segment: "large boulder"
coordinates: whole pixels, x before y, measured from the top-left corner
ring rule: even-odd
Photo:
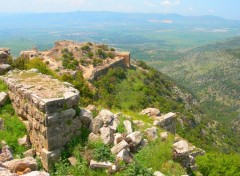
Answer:
[[[4,162],[9,161],[13,159],[13,156],[10,150],[7,145],[5,146],[3,146],[2,149],[2,153],[0,155],[0,162]]]
[[[102,110],[101,111],[98,116],[102,119],[105,126],[108,126],[111,122],[115,116],[113,113],[108,110],[104,110],[106,109]]]
[[[183,167],[188,169],[195,170],[197,169],[197,165],[195,163],[195,157],[199,155],[204,155],[205,153],[202,149],[196,148],[197,147],[191,145],[191,144],[184,140],[177,141],[179,142],[174,143],[173,148],[173,157],[176,161],[180,162],[180,163]]]
[[[139,113],[142,115],[148,115],[149,117],[153,117],[161,115],[160,114],[160,110],[156,108],[148,108],[143,110]]]
[[[10,70],[11,70],[12,67],[8,64],[0,64],[0,75],[4,75],[6,73]]]
[[[3,163],[3,165],[7,168],[13,173],[22,172],[28,168],[30,168],[32,172],[33,171],[37,170],[37,161],[32,157],[25,157],[27,158],[20,159],[16,159]]]
[[[113,154],[117,154],[122,150],[128,148],[128,143],[124,140],[122,140],[122,141],[113,147],[112,146],[111,151]]]
[[[5,64],[7,60],[7,59],[10,55],[10,49],[4,48],[0,48],[0,64]]]
[[[109,127],[102,127],[100,130],[100,134],[101,134],[100,136],[103,142],[103,143],[108,145],[113,144],[114,140],[114,130],[113,130]]]
[[[44,171],[32,171],[32,172],[22,175],[24,176],[50,176],[50,174]]]
[[[130,144],[132,145],[130,146],[136,147],[140,144],[141,144],[143,138],[141,132],[137,131],[136,131],[132,133],[131,132],[128,136],[127,134],[126,141]]]
[[[100,136],[101,135],[96,134],[92,132],[91,132],[88,137],[88,140],[91,141],[99,141],[101,139]]]
[[[18,175],[10,172],[9,170],[4,167],[1,167],[0,165],[0,176],[18,176]]]
[[[35,149],[32,148],[28,150],[23,153],[23,156],[26,157],[33,157],[37,154],[36,153]]]
[[[114,136],[114,145],[115,145],[122,141],[123,139],[123,135],[120,133],[115,133]]]
[[[128,120],[124,120],[123,123],[127,133],[128,134],[132,133],[133,131],[131,122]]]
[[[158,116],[154,122],[154,125],[157,126],[158,126],[174,134],[175,134],[176,130],[176,113],[175,113],[169,112],[171,113],[168,113],[159,117]]]
[[[167,139],[168,137],[168,132],[163,132],[159,134],[161,135],[160,136],[161,140],[163,140],[163,141]]]
[[[133,158],[129,150],[125,149],[121,150],[116,156],[116,158],[122,160],[126,163],[131,163],[133,160]]]
[[[103,120],[99,117],[94,118],[91,122],[90,127],[90,129],[93,133],[98,134],[100,129],[103,125]]]
[[[157,128],[155,127],[151,127],[153,128],[147,128],[144,132],[148,139],[153,140],[157,139],[158,137],[157,132]]]
[[[18,144],[21,146],[29,147],[31,145],[30,142],[30,141],[27,135],[26,135],[23,137],[18,139]]]
[[[3,92],[0,92],[0,106],[1,106],[5,105],[6,101],[7,101],[8,97],[7,93]]]
[[[80,116],[79,114],[82,124],[87,128],[88,128],[93,119],[93,115],[92,112],[84,109],[81,109]]]

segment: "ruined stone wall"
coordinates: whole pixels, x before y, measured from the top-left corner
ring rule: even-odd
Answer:
[[[116,68],[118,67],[123,68],[127,68],[127,65],[125,63],[125,58],[119,58],[119,59],[112,63],[108,65],[102,66],[99,67],[94,70],[91,77],[90,76],[89,81],[92,81],[97,80],[98,77],[105,75],[110,68]]]
[[[79,102],[79,92],[70,85],[66,83],[62,83],[48,76],[35,73],[31,73],[28,71],[24,71],[20,72],[12,72],[2,78],[8,86],[9,90],[9,96],[15,110],[25,125],[29,134],[31,143],[41,157],[42,163],[45,169],[48,170],[51,164],[55,160],[59,158],[62,147],[68,143],[73,136],[80,134],[81,122],[77,114],[77,109]],[[58,94],[52,94],[55,90],[47,85],[41,85],[45,80],[47,84],[54,86]]]

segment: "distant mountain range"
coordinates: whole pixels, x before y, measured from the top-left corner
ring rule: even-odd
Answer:
[[[165,24],[163,22],[167,20],[172,22],[166,24],[177,25],[181,25],[187,27],[191,27],[194,25],[208,25],[218,27],[228,27],[229,25],[234,26],[240,25],[240,21],[232,20],[227,20],[219,17],[213,16],[184,16],[176,14],[155,14],[133,13],[106,12],[83,12],[77,11],[79,12],[57,13],[43,13],[21,14],[13,14],[1,13],[0,16],[1,23],[0,26],[5,26],[5,27],[10,25],[23,27],[23,25],[31,26],[33,27],[37,27],[46,25],[50,26],[61,25],[77,25],[83,23],[110,23],[119,24],[123,23],[128,24],[142,24],[160,23]]]

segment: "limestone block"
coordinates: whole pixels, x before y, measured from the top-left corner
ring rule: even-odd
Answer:
[[[100,129],[103,125],[103,120],[101,118],[97,117],[95,118],[91,121],[90,128],[90,129],[93,133],[98,134]]]
[[[132,125],[130,121],[128,120],[124,120],[124,122],[123,123],[125,128],[127,132],[127,134],[129,134],[133,132],[132,127]]]
[[[114,117],[114,114],[108,110],[102,110],[99,114],[98,116],[103,120],[104,125],[108,126],[110,124]]]
[[[159,116],[160,114],[160,110],[156,108],[148,108],[143,110],[139,113],[142,115],[147,115],[151,117]]]
[[[53,151],[49,151],[44,148],[41,151],[41,158],[43,165],[44,169],[49,170],[47,169],[51,168],[51,164],[52,166],[56,160],[57,162],[57,160],[61,155],[61,148]]]
[[[6,101],[7,101],[8,97],[7,93],[3,92],[0,92],[0,106],[1,106],[5,105]]]
[[[142,136],[141,132],[137,131],[136,131],[132,133],[131,133],[126,137],[128,141],[132,143],[134,147],[135,146],[136,146],[140,144],[142,140]]]
[[[131,163],[133,160],[133,158],[129,150],[125,149],[121,150],[116,156],[117,158],[122,160],[127,163]]]
[[[155,127],[151,127],[153,128],[148,128],[144,131],[146,136],[151,140],[154,140],[158,138],[157,133],[157,128]]]
[[[107,169],[111,167],[112,165],[112,163],[108,162],[99,162],[92,160],[90,162],[90,168],[93,169]]]
[[[102,127],[100,130],[101,135],[101,139],[102,139],[104,144],[112,144],[114,141],[114,135],[113,137],[114,131],[109,127]]]
[[[113,154],[117,154],[122,150],[128,148],[128,143],[124,140],[122,140],[122,141],[113,147],[112,146],[111,151]]]
[[[93,116],[92,112],[84,109],[81,109],[80,115],[79,115],[82,122],[85,127],[88,128],[93,118]]]

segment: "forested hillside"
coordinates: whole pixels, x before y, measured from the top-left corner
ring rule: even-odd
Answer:
[[[168,64],[162,68],[159,69],[167,74],[175,80],[180,84],[186,87],[195,94],[199,101],[203,110],[209,117],[222,122],[229,124],[236,118],[240,112],[240,65],[240,41],[239,37],[234,39],[228,40],[223,42],[205,46],[194,49],[185,53],[185,54],[182,58]],[[161,67],[160,64],[157,66]]]

